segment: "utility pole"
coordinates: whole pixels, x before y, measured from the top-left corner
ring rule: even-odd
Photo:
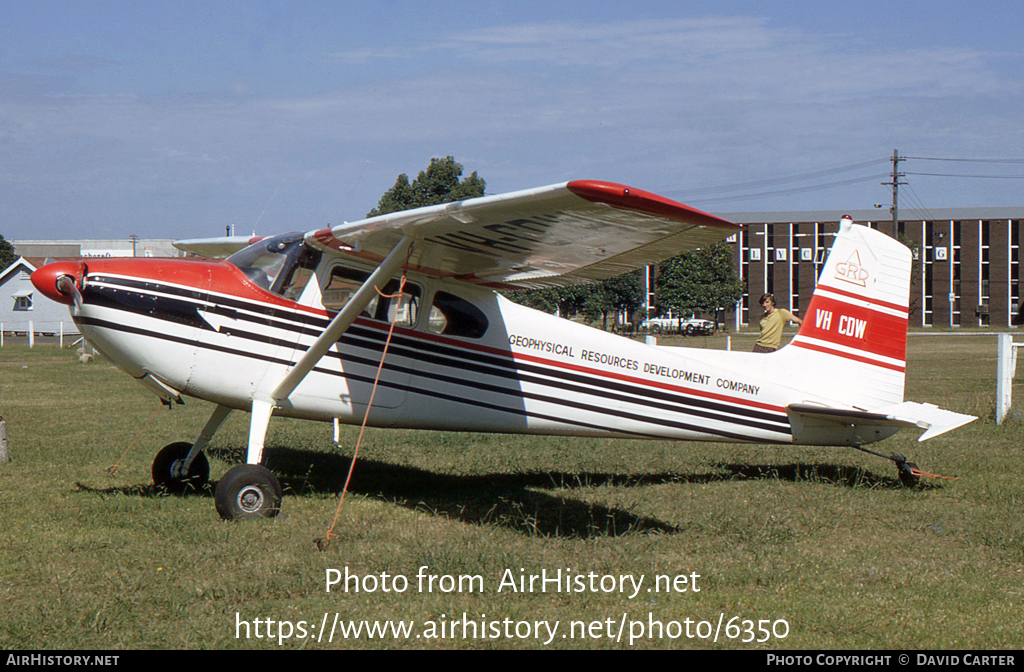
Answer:
[[[892,219],[892,237],[898,238],[898,186],[909,184],[905,181],[901,181],[900,178],[905,177],[905,173],[899,172],[899,163],[907,159],[904,157],[900,157],[898,153],[898,149],[894,149],[892,159],[892,165],[891,182],[881,183],[883,186],[892,186],[892,203],[891,207]]]
[[[128,237],[132,244],[132,251],[133,249],[132,256],[133,258],[137,256],[137,252],[136,247],[137,243],[139,240],[139,236],[135,234],[132,234]]]

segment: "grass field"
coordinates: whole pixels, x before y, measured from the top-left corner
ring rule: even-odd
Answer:
[[[5,419],[12,462],[0,465],[0,649],[468,647],[967,649],[1019,648],[1024,640],[1024,469],[1021,465],[1022,423],[994,424],[995,337],[980,335],[913,334],[910,339],[907,398],[981,416],[979,421],[920,445],[908,430],[874,447],[908,455],[925,470],[961,478],[905,489],[891,463],[847,449],[547,438],[370,430],[333,540],[324,552],[316,549],[335,512],[356,430],[345,430],[341,450],[332,447],[330,425],[274,419],[268,437],[268,461],[287,491],[282,514],[277,520],[231,524],[217,518],[210,491],[177,497],[153,490],[149,471],[155,451],[168,442],[193,439],[213,407],[198,400],[151,417],[159,403],[105,360],[81,365],[71,352],[49,347],[0,349],[0,414]],[[561,592],[497,592],[503,576],[559,571],[582,575],[645,577],[640,590]],[[416,620],[409,637],[317,638],[325,616],[329,628],[338,620]],[[214,482],[243,455],[248,415],[236,413],[215,438],[209,451]],[[405,592],[325,590],[328,569],[364,576],[401,576],[409,581]],[[480,577],[482,592],[444,591],[446,577]],[[687,576],[687,584],[650,592],[655,576]],[[690,339],[688,345],[724,348],[725,336]],[[732,336],[733,348],[749,349],[752,336]],[[432,593],[416,579],[419,568],[434,579]],[[535,621],[559,622],[553,637]],[[138,436],[114,475],[106,473]],[[766,638],[758,622],[785,638]],[[662,624],[661,637],[649,637],[655,620]],[[477,631],[460,622],[465,612]]]

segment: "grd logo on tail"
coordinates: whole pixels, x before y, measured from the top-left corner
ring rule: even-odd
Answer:
[[[862,287],[866,287],[866,281],[869,276],[868,271],[862,266],[858,250],[854,250],[853,254],[849,258],[846,262],[840,262],[836,264],[836,270],[835,279]]]

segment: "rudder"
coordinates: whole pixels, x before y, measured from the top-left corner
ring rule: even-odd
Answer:
[[[859,225],[844,217],[797,335],[785,350],[790,357],[800,356],[794,363],[806,379],[801,386],[837,403],[857,408],[870,409],[903,402],[912,255],[908,248],[881,232]]]

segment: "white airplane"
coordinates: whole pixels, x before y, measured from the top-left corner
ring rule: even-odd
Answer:
[[[890,237],[845,219],[827,259],[801,328],[790,344],[771,354],[650,346],[517,305],[495,289],[540,287],[605,279],[723,239],[740,229],[735,224],[649,193],[609,182],[573,182],[384,215],[314,231],[261,238],[222,261],[110,259],[50,263],[32,274],[34,285],[49,298],[66,304],[87,341],[170,405],[189,395],[217,405],[195,442],[164,446],[153,463],[154,482],[172,489],[203,485],[210,472],[203,449],[233,409],[251,412],[246,463],[231,468],[215,486],[215,506],[224,519],[274,516],[281,506],[281,486],[262,461],[270,416],[363,423],[389,330],[395,325],[368,418],[370,426],[462,431],[857,447],[884,439],[904,427],[922,427],[921,441],[971,421],[973,417],[903,400],[911,251]],[[227,251],[239,245],[229,239],[181,241],[182,248],[208,252]],[[881,455],[895,461],[903,478],[922,474],[898,455]]]

